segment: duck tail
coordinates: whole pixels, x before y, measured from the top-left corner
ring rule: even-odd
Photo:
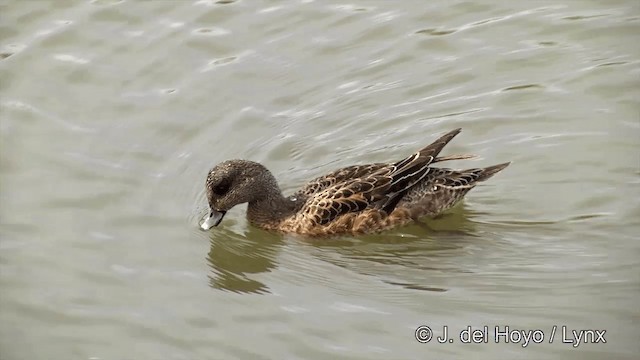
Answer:
[[[456,160],[473,159],[477,158],[477,155],[471,154],[461,154],[457,155],[453,155],[437,157],[431,162],[433,163],[445,161]]]
[[[445,134],[429,145],[425,147],[408,157],[395,163],[391,167],[392,170],[387,174],[392,178],[388,188],[388,195],[385,201],[382,203],[381,208],[389,213],[396,205],[405,193],[412,187],[423,180],[429,174],[431,169],[429,165],[433,163],[437,158],[437,156],[441,151],[456,135],[460,133],[461,127]],[[447,158],[460,157],[459,155]],[[387,171],[386,168],[381,171]]]
[[[503,163],[491,166],[484,168],[482,168],[478,177],[475,181],[481,182],[479,181],[484,181],[490,178],[494,175],[508,166],[511,162],[505,162],[507,163]]]
[[[437,156],[448,143],[457,135],[461,132],[462,128],[457,128],[445,134],[432,143],[425,147],[421,149],[417,152],[420,158],[427,157],[431,157],[431,160],[427,161],[430,163],[434,161]]]
[[[393,169],[390,174],[393,179],[391,190],[396,191],[405,187],[409,187],[409,184],[414,184],[427,174],[429,169],[429,165],[434,161],[440,152],[462,129],[458,128],[449,132],[442,136],[432,143],[413,154],[393,164]]]

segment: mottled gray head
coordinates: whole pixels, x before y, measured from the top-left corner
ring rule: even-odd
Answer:
[[[217,165],[208,174],[205,185],[207,197],[210,209],[210,213],[209,218],[205,220],[201,227],[206,230],[218,225],[227,211],[238,204],[255,202],[265,198],[274,191],[279,191],[276,181],[272,174],[262,165],[255,162],[244,160],[228,160]]]

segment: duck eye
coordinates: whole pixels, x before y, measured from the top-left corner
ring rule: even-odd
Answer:
[[[439,186],[438,185],[434,185],[432,189],[434,191],[438,191],[439,190]]]
[[[226,194],[229,190],[230,186],[230,182],[227,180],[222,180],[222,181],[213,187],[213,192],[217,195],[221,195],[219,196]]]

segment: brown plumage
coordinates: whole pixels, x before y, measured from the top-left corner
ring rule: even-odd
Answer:
[[[227,210],[238,204],[248,203],[247,218],[253,225],[270,230],[314,236],[320,236],[344,233],[356,234],[378,232],[408,223],[426,216],[434,216],[450,208],[479,182],[486,180],[510,164],[504,163],[484,168],[457,170],[432,167],[436,162],[472,158],[472,155],[457,155],[438,157],[441,151],[462,129],[456,129],[442,136],[434,142],[410,156],[395,163],[378,163],[345,167],[314,179],[288,198],[283,196],[273,175],[261,164],[245,160],[229,160],[218,165],[209,172],[206,182],[207,197],[211,211],[209,218],[202,224],[202,228],[207,230],[219,224]]]

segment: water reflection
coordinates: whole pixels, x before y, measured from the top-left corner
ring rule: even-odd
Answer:
[[[480,236],[475,230],[475,224],[471,220],[475,214],[463,205],[435,219],[424,219],[421,224],[410,225],[390,232],[351,239],[346,238],[314,244],[320,250],[316,257],[362,275],[371,276],[387,284],[414,290],[444,292],[446,288],[433,283],[443,273],[466,273],[470,271],[458,261],[450,261],[450,259],[457,259],[464,255],[466,246],[476,244]]]
[[[210,250],[207,256],[207,260],[213,271],[209,274],[210,286],[214,288],[241,293],[254,293],[263,294],[271,292],[266,285],[256,280],[250,278],[250,274],[257,274],[270,271],[277,266],[276,260],[279,249],[283,242],[281,236],[252,227],[248,227],[244,235],[237,234],[230,231],[215,231],[211,233],[210,244]]]
[[[271,293],[267,285],[252,278],[253,275],[271,271],[278,266],[277,258],[286,239],[297,245],[303,245],[298,251],[306,251],[312,258],[344,268],[361,275],[371,276],[387,284],[415,290],[443,292],[448,289],[430,283],[425,271],[436,273],[463,273],[469,271],[451,264],[459,263],[446,260],[461,256],[465,247],[476,242],[477,235],[474,230],[473,213],[462,205],[450,212],[435,219],[426,219],[421,223],[400,228],[394,231],[373,235],[353,237],[347,236],[325,239],[318,239],[279,235],[249,226],[243,235],[224,229],[216,230],[210,233],[211,245],[207,259],[213,271],[209,274],[210,284],[213,288],[242,293]]]

